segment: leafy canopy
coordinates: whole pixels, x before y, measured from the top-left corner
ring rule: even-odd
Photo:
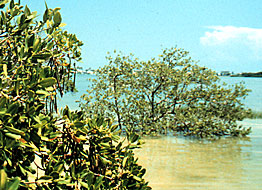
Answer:
[[[57,108],[57,93],[61,95],[65,92],[74,90],[75,76],[75,63],[81,60],[81,47],[83,43],[74,35],[62,30],[62,18],[58,8],[53,9],[47,8],[41,20],[37,20],[37,13],[30,10],[27,6],[22,6],[19,2],[5,0],[0,2],[1,13],[0,18],[0,189],[91,189],[149,189],[143,177],[145,169],[138,165],[132,150],[140,144],[138,136],[131,133],[126,140],[119,137],[116,128],[109,119],[105,120],[101,117],[89,119],[84,117],[83,113],[78,111],[72,112],[66,107],[59,115]]]
[[[241,83],[234,86],[221,85],[215,72],[209,69],[197,65],[196,62],[189,57],[189,53],[179,48],[164,49],[162,53],[157,59],[154,58],[147,61],[140,61],[132,55],[125,56],[120,53],[107,57],[109,64],[97,70],[96,74],[97,78],[93,80],[92,85],[89,87],[88,94],[82,96],[82,109],[89,115],[96,113],[110,117],[115,117],[120,127],[124,128],[129,131],[138,131],[144,134],[156,134],[181,133],[187,136],[194,136],[202,138],[212,138],[225,135],[238,136],[246,136],[250,131],[250,129],[243,129],[237,125],[237,121],[243,119],[248,112],[241,103],[241,99],[246,97],[249,91]]]

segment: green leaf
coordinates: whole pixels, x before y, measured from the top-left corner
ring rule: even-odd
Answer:
[[[103,181],[103,178],[105,177],[102,176],[98,176],[100,177],[96,178],[95,185],[94,183],[95,189],[100,189],[98,188],[102,185]]]
[[[20,170],[23,175],[26,176],[26,171],[22,166],[21,164],[18,164]]]
[[[44,13],[43,18],[44,23],[46,23],[46,22],[49,18],[49,12],[50,12],[48,8],[47,8]]]
[[[11,16],[12,14],[12,18],[13,17],[17,16],[20,10],[19,9],[15,9],[12,13]]]
[[[54,91],[54,89],[51,85],[51,87],[48,87],[47,86],[46,91],[50,92]]]
[[[111,163],[112,162],[104,157],[100,156],[100,159],[103,164],[106,165]]]
[[[25,15],[27,16],[31,14],[30,10],[26,4],[24,11]]]
[[[80,175],[81,179],[86,179],[89,186],[91,186],[93,183],[93,181],[95,177],[94,178],[94,173],[89,170],[86,169],[82,171],[82,175],[81,176]]]
[[[32,131],[30,133],[30,138],[35,144],[39,144],[41,140],[41,137],[36,133]]]
[[[37,50],[39,46],[41,41],[40,38],[35,38],[33,45],[33,51],[36,51]]]
[[[120,149],[122,146],[123,142],[118,142],[120,143],[116,146],[116,150],[120,150]]]
[[[87,189],[89,189],[89,185],[87,183],[80,181],[81,186],[82,186]]]
[[[37,89],[36,94],[48,96],[50,95],[50,93],[44,90],[38,90]]]
[[[123,160],[122,164],[123,168],[125,168],[128,157],[125,157]]]
[[[43,87],[49,87],[55,84],[56,83],[56,79],[53,77],[48,77],[50,78],[46,78],[40,81],[40,85]]]
[[[58,163],[54,166],[54,170],[58,172],[59,173],[61,173],[63,170],[64,166],[64,162],[60,162]]]
[[[76,180],[75,166],[73,163],[71,167],[70,170],[71,168],[70,172],[73,179]]]
[[[39,183],[52,183],[53,179],[53,178],[54,177],[45,175],[41,177],[40,176],[39,180],[36,181]]]
[[[66,26],[68,24],[64,23],[62,23],[58,26],[60,27],[61,27],[61,28]]]
[[[108,143],[101,143],[99,144],[103,147],[107,147],[106,148],[110,147],[110,144]]]
[[[36,110],[34,106],[30,107],[27,111],[27,112],[29,115],[33,115]]]
[[[54,44],[54,42],[52,40],[51,42],[47,44],[46,48],[49,50],[51,50],[53,48]]]
[[[21,82],[17,81],[15,83],[15,90],[17,97],[19,95],[20,83]]]
[[[78,128],[82,127],[86,124],[85,123],[80,121],[76,121],[75,123],[74,121],[74,126]]]
[[[4,108],[6,103],[6,99],[7,101],[6,97],[1,97],[0,100],[0,108]]]
[[[120,137],[121,136],[116,135],[112,135],[112,140],[115,141],[119,141]]]
[[[103,124],[104,120],[104,118],[100,117],[99,118],[98,117],[96,121],[97,123],[98,128],[99,127]]]
[[[57,179],[53,181],[56,182],[59,184],[64,184],[70,186],[72,185],[73,187],[74,183],[71,183],[70,180]]]
[[[134,133],[132,133],[130,137],[130,142],[133,143],[137,141],[139,137],[140,136]]]
[[[17,190],[19,188],[20,182],[20,180],[17,176],[14,180],[12,180],[11,184],[9,181],[10,185],[9,183],[8,186],[7,190]]]
[[[114,132],[118,127],[118,125],[112,125],[111,130],[111,132]]]
[[[0,190],[5,190],[6,189],[5,186],[6,188],[7,179],[7,175],[4,169],[1,169],[0,172]]]
[[[54,32],[54,28],[53,27],[48,29],[47,30],[47,34],[51,34],[50,35]]]
[[[133,178],[134,179],[137,181],[139,181],[139,182],[143,180],[139,177],[134,175]]]
[[[48,7],[46,1],[45,2],[46,9],[48,9]]]
[[[5,76],[6,78],[8,76],[7,69],[7,65],[5,64],[3,64],[3,73]]]
[[[4,25],[7,21],[6,20],[6,15],[4,11],[1,11],[1,14]]]
[[[33,116],[34,121],[35,121],[40,124],[42,123],[39,116],[35,115],[37,116]]]
[[[20,130],[13,127],[11,127],[5,126],[5,127],[9,132],[20,135],[24,136],[26,134],[24,132]]]
[[[25,48],[26,47],[22,46],[19,53],[20,58],[23,59],[26,55]]]
[[[16,140],[22,139],[21,138],[21,136],[20,135],[16,135],[12,133],[5,133],[5,135]]]
[[[17,102],[16,102],[12,103],[12,104],[8,106],[8,108],[6,112],[12,115],[16,113],[17,112],[19,107],[19,103]]]
[[[56,26],[59,26],[61,24],[62,20],[62,18],[60,12],[56,11],[54,15],[54,18],[53,19]]]
[[[50,176],[54,177],[52,178],[55,179],[59,179],[59,173],[56,171],[52,171],[50,174]]]
[[[10,9],[13,9],[14,7],[14,0],[11,0],[10,4],[9,5]]]
[[[46,60],[52,56],[50,53],[41,53],[43,54],[38,54],[33,56],[33,59]]]

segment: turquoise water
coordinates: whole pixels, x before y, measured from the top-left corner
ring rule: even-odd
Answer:
[[[262,111],[262,78],[252,78],[234,77],[221,77],[221,81],[225,82],[228,84],[234,84],[242,82],[244,82],[245,87],[251,90],[250,94],[247,97],[243,102],[249,108],[250,108],[255,111]]]
[[[87,93],[86,91],[88,87],[89,82],[88,80],[89,78],[93,78],[96,76],[92,75],[82,74],[77,74],[76,81],[76,88],[78,92],[71,92],[67,93],[62,97],[64,98],[59,98],[58,105],[59,108],[62,108],[66,106],[64,105],[68,105],[70,109],[75,110],[79,109],[79,103],[75,102],[80,100],[80,98],[82,95]]]
[[[247,138],[225,138],[215,141],[205,141],[187,138],[172,137],[148,138],[144,139],[145,143],[141,149],[136,151],[140,164],[147,169],[146,178],[150,183],[148,184],[155,189],[177,189],[186,190],[196,189],[201,190],[205,189],[214,190],[233,190],[246,189],[251,190],[262,189],[262,119],[253,120],[247,119],[239,123],[246,127],[252,127],[252,132]],[[241,78],[221,77],[222,82],[233,84],[241,82],[245,83],[246,87],[252,90],[248,97],[243,101],[246,106],[256,111],[262,111],[262,78]],[[75,101],[80,99],[80,96],[86,92],[88,84],[87,78],[95,76],[87,75],[79,75],[77,77],[77,93],[67,93],[59,102],[60,107],[67,105],[72,109],[77,109],[79,105]]]

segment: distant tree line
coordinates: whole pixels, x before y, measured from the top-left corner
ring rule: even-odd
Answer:
[[[231,77],[262,77],[262,72],[258,72],[254,73],[249,72],[247,73],[242,73],[231,75]]]

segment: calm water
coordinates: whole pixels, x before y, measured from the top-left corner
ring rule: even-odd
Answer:
[[[242,102],[245,103],[248,108],[250,108],[255,111],[262,111],[262,78],[252,78],[234,77],[221,77],[221,79],[222,81],[227,83],[228,84],[235,84],[237,83],[244,82],[244,84],[248,89],[252,90],[245,100]]]
[[[241,123],[245,126],[253,126],[253,132],[249,137],[240,139],[236,138],[226,138],[211,142],[181,138],[171,137],[166,137],[145,139],[145,143],[142,148],[136,152],[139,159],[139,163],[147,169],[146,178],[153,189],[177,189],[182,190],[191,189],[204,190],[202,189],[215,190],[240,190],[238,189],[249,190],[262,189],[262,120],[247,120]]]
[[[226,138],[210,142],[186,138],[172,137],[150,138],[144,139],[145,143],[141,149],[135,152],[139,159],[139,163],[147,169],[146,178],[154,189],[192,189],[229,190],[247,189],[249,190],[262,189],[262,119],[257,120],[245,120],[240,123],[246,127],[252,127],[252,134],[246,138]],[[240,81],[244,81],[247,88],[253,90],[244,102],[246,106],[256,111],[262,111],[262,78],[240,78],[222,77],[221,80],[229,84],[239,83]],[[73,101],[78,100],[85,91],[88,83],[86,80],[89,75],[78,75],[77,84],[78,93],[72,93],[66,94],[60,102],[59,106],[69,105],[71,109],[77,109],[78,104]]]

